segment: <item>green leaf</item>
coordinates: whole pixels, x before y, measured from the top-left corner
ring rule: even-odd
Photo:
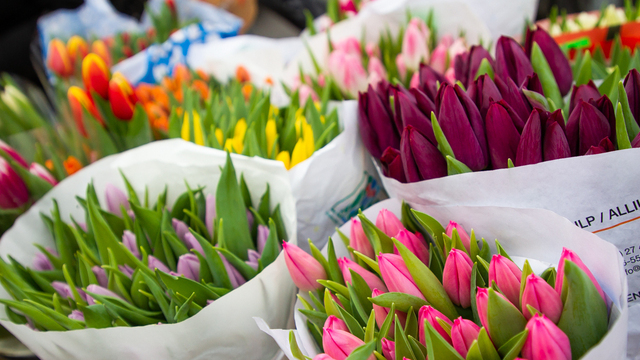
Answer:
[[[289,333],[289,338],[290,348],[291,352],[294,357],[295,358],[299,360],[307,360],[305,356],[304,356],[297,343],[297,339],[296,338],[293,330],[292,329]]]
[[[109,315],[104,305],[100,304],[95,304],[97,305],[83,306],[79,308],[83,314],[88,328],[93,328],[98,329],[107,328],[112,326],[112,319]]]
[[[205,239],[199,234],[192,230],[190,230],[191,232],[198,241],[202,247],[204,252],[204,256],[206,260],[206,263],[210,270],[212,276],[214,280],[213,282],[215,286],[221,286],[226,288],[231,289],[232,287],[230,280],[223,263],[214,247]]]
[[[430,304],[428,302],[415,296],[409,294],[396,292],[388,292],[369,299],[372,303],[383,307],[390,308],[394,303],[396,309],[403,312],[408,312],[409,308],[419,309],[423,306]]]
[[[578,73],[575,80],[577,86],[584,85],[588,83],[592,78],[592,59],[590,51],[586,51],[583,57],[579,67]]]
[[[446,157],[448,176],[466,173],[469,173],[473,171],[470,168],[460,161],[451,156],[447,155]]]
[[[618,83],[621,78],[620,70],[616,65],[613,69],[598,88],[600,94],[607,95],[612,102],[612,104],[616,104],[618,101]]]
[[[358,347],[352,351],[350,355],[345,359],[348,360],[365,360],[369,359],[373,352],[376,346],[376,344],[374,341],[370,341]]]
[[[374,340],[375,331],[376,327],[375,310],[372,309],[368,320],[367,322],[367,326],[365,328],[365,332],[364,341],[367,342]]]
[[[484,360],[501,360],[499,354],[495,348],[490,338],[489,337],[485,328],[481,328],[477,340],[480,352]]]
[[[431,121],[436,139],[437,143],[437,148],[445,157],[449,156],[455,159],[455,155],[445,135],[440,126],[436,116],[433,111],[431,114]]]
[[[528,336],[529,330],[525,329],[524,331],[515,336],[497,350],[501,356],[503,360],[514,360],[520,353]]]
[[[399,319],[397,315],[395,317],[395,327],[394,331],[395,339],[395,350],[396,360],[403,360],[404,358],[411,359],[418,359],[413,352],[412,348],[406,335]]]
[[[355,318],[352,314],[347,311],[333,300],[332,301],[338,310],[340,314],[340,318],[345,322],[348,328],[350,333],[362,340],[365,334],[363,329],[360,324]]]
[[[328,263],[329,273],[328,273],[330,280],[339,284],[344,285],[344,277],[340,268],[338,264],[332,239],[329,236],[328,245],[327,243],[328,251]]]
[[[552,99],[555,104],[560,108],[564,103],[559,88],[548,62],[538,44],[534,42],[531,52],[531,61],[534,71],[537,73],[543,89],[545,97]]]
[[[379,252],[388,253],[393,253],[393,243],[390,237],[388,236],[378,228],[359,210],[358,218],[360,219],[362,226],[366,236],[372,244],[377,255]]]
[[[619,103],[622,105],[622,110],[624,118],[626,125],[626,129],[629,135],[629,140],[633,141],[640,131],[640,128],[637,123],[637,119],[635,119],[629,105],[629,103],[626,92],[624,86],[622,79],[618,84]]]
[[[424,320],[425,334],[425,339],[427,351],[427,357],[431,360],[464,360],[453,347],[439,334],[427,320]]]
[[[627,149],[631,149],[631,144],[628,132],[627,131],[625,118],[624,117],[621,103],[618,103],[616,109],[615,115],[616,123],[615,125],[616,129],[616,141],[617,139],[618,150]]]
[[[512,304],[507,300],[501,297],[492,288],[488,288],[488,294],[487,317],[487,325],[489,333],[493,342],[497,347],[501,347],[513,337],[525,329],[527,322],[521,312]]]
[[[494,78],[494,72],[492,67],[487,58],[483,58],[481,62],[479,67],[478,70],[475,75],[474,80],[476,80],[481,76],[485,74],[489,75],[492,81]]]
[[[34,306],[26,303],[15,301],[10,300],[0,299],[0,303],[4,304],[5,306],[10,307],[20,312],[29,318],[33,320],[36,325],[42,326],[45,330],[52,331],[62,331],[67,330],[55,320],[38,309]]]

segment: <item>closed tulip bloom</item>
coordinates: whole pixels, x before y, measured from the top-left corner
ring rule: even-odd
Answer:
[[[386,338],[382,338],[381,341],[381,347],[383,356],[388,360],[394,360],[396,359],[395,354],[395,342]]]
[[[482,60],[487,59],[492,68],[496,68],[493,59],[487,50],[483,47],[479,45],[474,45],[465,53],[457,55],[454,59],[455,78],[459,80],[464,86],[468,88],[471,82],[474,81]]]
[[[497,254],[492,257],[489,268],[489,284],[495,282],[500,290],[512,304],[519,308],[520,296],[520,283],[522,276],[522,272],[511,260],[504,256]]]
[[[530,274],[526,279],[521,301],[523,314],[528,321],[532,316],[527,306],[528,305],[542,313],[555,323],[557,323],[562,313],[563,304],[559,294],[545,280],[534,274]]]
[[[633,140],[631,143],[632,148],[640,148],[640,132]]]
[[[180,220],[173,218],[172,221],[172,226],[178,237],[180,239],[184,241],[184,238],[187,233],[190,233],[189,228],[186,223]]]
[[[86,287],[87,292],[92,293],[97,295],[106,296],[118,299],[125,301],[124,299],[114,292],[104,287],[98,285],[92,284]],[[94,299],[93,299],[90,295],[86,294],[87,300],[86,300],[89,305],[95,305],[96,303]]]
[[[438,84],[442,84],[448,81],[443,77],[444,70],[442,73],[438,72],[428,65],[422,63],[419,68],[419,87],[433,102],[437,96],[438,88]]]
[[[152,270],[158,269],[159,270],[163,272],[168,273],[170,272],[170,269],[161,261],[155,257],[151,255],[148,255],[148,267]]]
[[[92,99],[87,94],[84,90],[76,86],[71,86],[68,90],[67,96],[72,114],[73,118],[80,133],[83,137],[88,137],[84,123],[85,110],[103,126],[104,122]]]
[[[447,176],[447,166],[445,158],[435,145],[412,126],[407,126],[403,132],[400,145],[400,152],[402,164],[407,182],[414,182]]]
[[[387,292],[387,288],[383,282],[378,276],[367,270],[355,262],[345,257],[338,259],[338,264],[343,274],[344,279],[346,283],[352,283],[352,278],[350,270],[354,271],[356,273],[362,277],[369,287],[371,289],[377,289],[383,292]]]
[[[411,126],[418,131],[432,143],[436,143],[436,140],[431,123],[430,118],[425,115],[419,108],[416,101],[407,94],[402,91],[397,91],[394,98],[396,122],[402,130],[408,126]],[[436,107],[432,105],[433,111]],[[427,97],[425,101],[430,101]]]
[[[503,101],[492,103],[487,112],[486,119],[485,118],[488,147],[492,165],[494,169],[507,168],[509,159],[515,162],[518,147],[520,140],[520,134],[515,124],[522,121],[514,113],[510,113],[507,109],[508,105]]]
[[[340,330],[344,331],[349,332],[349,330],[345,322],[337,317],[333,315],[330,315],[326,320],[324,324],[323,329],[327,329]]]
[[[184,235],[184,237],[182,240],[185,245],[189,250],[193,249],[200,253],[200,254],[204,256],[204,252],[202,247],[198,241],[192,233],[189,232]]]
[[[447,69],[448,61],[448,49],[446,44],[441,43],[436,46],[431,55],[430,62],[430,66],[436,71],[440,73],[444,73]]]
[[[470,242],[471,242],[469,234],[466,231],[463,226],[454,221],[450,221],[445,230],[445,234],[450,237],[452,237],[453,231],[454,228],[460,237],[462,243],[469,253],[470,249]]]
[[[587,155],[592,155],[604,153],[616,150],[615,147],[611,141],[608,137],[602,139],[598,146],[593,146],[584,154]]]
[[[425,300],[424,296],[418,288],[415,283],[401,256],[393,254],[384,254],[380,253],[378,257],[378,262],[382,278],[389,291],[405,293],[412,295]]]
[[[579,100],[587,102],[592,99],[596,100],[600,98],[601,96],[598,89],[595,85],[591,79],[587,84],[576,86],[574,85],[571,95],[569,113],[571,113]]]
[[[427,116],[428,121],[430,121],[430,116],[433,111],[434,114],[437,110],[434,101],[418,86],[409,90],[410,94],[415,98],[416,104],[418,108],[421,112]],[[435,142],[435,138],[431,139]]]
[[[591,146],[597,146],[602,139],[610,135],[611,128],[608,119],[596,107],[589,103],[579,100],[568,120],[566,126],[566,132],[567,138],[572,155],[583,155],[589,150]]]
[[[561,110],[558,110],[552,114],[547,122],[547,126],[544,137],[543,146],[543,152],[544,160],[546,161],[570,157],[571,154],[564,127],[564,119],[563,121]],[[552,120],[555,117],[557,121]]]
[[[480,76],[470,84],[468,91],[469,97],[473,100],[480,112],[483,118],[485,118],[489,107],[493,102],[497,102],[503,98],[498,88],[489,75],[485,74]]]
[[[523,92],[510,77],[504,80],[499,77],[495,77],[495,83],[503,99],[513,110],[520,118],[524,122],[529,116],[532,110],[532,108]]]
[[[7,155],[8,155],[20,165],[25,168],[29,167],[26,161],[14,148],[10,146],[6,143],[4,141],[0,140],[0,149],[7,153]]]
[[[237,269],[232,265],[229,262],[224,255],[220,256],[223,263],[233,289],[235,289],[247,282]]]
[[[103,287],[108,287],[108,278],[105,270],[99,266],[93,266],[91,270],[94,274],[95,275],[99,285]]]
[[[109,90],[108,92],[111,109],[116,117],[122,120],[128,121],[132,119],[134,112],[136,103],[138,102],[137,97],[130,84],[126,78],[121,73],[116,72],[109,82]]]
[[[616,135],[616,126],[615,111],[612,103],[608,96],[604,95],[597,99],[590,99],[588,102],[601,112],[608,121],[610,130],[608,137],[615,144],[617,140]]]
[[[485,169],[488,165],[489,161],[489,157],[484,126],[481,115],[477,107],[465,92],[457,85],[451,86],[445,84],[440,88],[436,103],[438,110],[438,119],[443,132],[447,139],[451,147],[456,158],[474,171]]]
[[[212,194],[207,194],[205,202],[205,224],[209,233],[209,234],[213,235],[214,229],[214,221],[216,217],[215,200],[215,196]]]
[[[132,232],[128,230],[124,230],[124,232],[122,238],[122,242],[125,246],[132,254],[138,258],[140,258],[140,252],[137,245],[136,239],[136,235]]]
[[[429,253],[427,245],[420,233],[415,234],[411,232],[406,229],[403,229],[396,234],[395,237],[398,241],[404,245],[426,265],[428,266],[429,262]],[[399,254],[398,250],[394,246],[394,253]]]
[[[576,264],[580,269],[584,271],[594,284],[598,292],[601,296],[604,302],[606,301],[604,292],[598,282],[593,275],[589,269],[582,261],[578,255],[573,251],[566,248],[563,248],[557,269],[557,273],[555,287],[556,292],[560,295],[562,295],[562,291],[564,280],[564,270],[565,260],[568,260]]]
[[[59,281],[54,281],[50,284],[62,298],[65,299],[70,298],[68,299],[73,299],[74,297],[73,293],[70,286],[67,283]],[[76,289],[80,295],[81,298],[86,299],[87,299],[87,296],[85,292],[80,289]]]
[[[73,64],[64,43],[58,39],[54,39],[49,42],[47,50],[46,62],[47,66],[52,72],[61,77],[65,78],[70,76],[74,73]]]
[[[401,230],[405,229],[401,222],[396,215],[384,208],[379,212],[377,216],[375,225],[384,233],[388,236],[391,237],[395,236]]]
[[[335,360],[335,359],[328,355],[323,353],[317,355],[311,360]]]
[[[355,250],[373,259],[375,255],[372,244],[368,239],[362,227],[360,220],[356,217],[351,219],[350,240],[349,246]]]
[[[542,85],[536,72],[532,75],[527,77],[523,83],[519,85],[521,89],[525,89],[536,92],[542,95],[543,93]]]
[[[101,40],[94,40],[91,46],[91,53],[94,53],[100,57],[104,62],[107,68],[111,68],[112,64],[111,54],[109,48],[105,42]]]
[[[373,303],[373,308],[375,312],[375,317],[376,323],[379,329],[383,325],[386,318],[389,312],[389,308],[384,307],[374,304]],[[406,319],[406,314],[397,310],[394,315],[397,316],[401,324],[404,326]],[[395,320],[395,316],[393,321],[392,319],[392,325],[389,329],[389,336],[394,336]],[[384,293],[377,289],[373,289],[371,297],[376,297]]]
[[[398,71],[399,75],[402,80],[406,79],[407,73],[407,67],[406,63],[404,59],[404,55],[402,53],[398,54],[395,61],[396,63],[396,67]]]
[[[534,73],[533,68],[522,46],[511,37],[501,36],[497,42],[495,52],[495,71],[498,77],[504,79],[511,78],[516,84],[520,84],[530,75]]]
[[[472,261],[467,253],[458,249],[452,249],[447,257],[443,271],[443,286],[447,294],[453,303],[464,308],[471,306],[471,274],[473,266]]]
[[[68,316],[69,320],[70,319],[81,321],[85,321],[84,315],[81,311],[77,310],[72,310],[72,311]]]
[[[368,72],[371,77],[374,73],[380,79],[385,79],[387,78],[387,74],[384,66],[382,62],[379,58],[375,57],[371,57],[369,60],[368,67]]]
[[[357,56],[361,56],[361,45],[359,41],[356,37],[351,36],[342,40],[333,42],[333,46],[334,50],[342,51],[348,54],[356,55]]]
[[[0,209],[13,209],[21,207],[28,202],[30,197],[29,192],[24,181],[15,171],[4,158],[0,158]]]
[[[82,75],[85,88],[89,94],[93,90],[104,99],[108,99],[110,74],[109,69],[104,60],[94,53],[91,53],[83,59],[82,66]]]
[[[197,255],[191,253],[187,253],[180,256],[178,260],[177,267],[177,273],[195,281],[199,281],[200,263]]]
[[[321,264],[314,258],[295,245],[283,241],[283,248],[285,261],[291,277],[296,286],[302,291],[304,292],[316,290],[323,286],[316,281],[328,279],[325,271]]]
[[[451,344],[451,337],[445,330],[439,322],[438,319],[445,322],[450,326],[453,326],[453,323],[447,317],[437,310],[429,305],[427,305],[420,308],[418,316],[419,332],[419,338],[420,342],[424,345],[426,344],[425,340],[425,336],[426,330],[424,326],[425,319],[449,344]]]
[[[640,124],[640,74],[637,69],[634,68],[629,71],[625,78],[623,83],[627,96],[630,109],[636,121]]]
[[[75,35],[68,40],[66,45],[68,53],[73,63],[78,59],[82,60],[89,52],[89,48],[87,43],[81,36]]]
[[[117,187],[111,184],[107,184],[105,188],[105,195],[107,206],[108,211],[119,216],[122,214],[121,207],[124,207],[125,210],[130,210],[130,205],[127,197],[125,193]]]
[[[379,93],[370,85],[367,92],[359,94],[358,109],[358,121],[361,137],[365,146],[371,155],[375,158],[380,158],[385,149],[389,147],[395,148],[399,148],[400,138],[399,134],[392,121],[391,110],[384,102],[388,102],[388,95],[385,93]]]
[[[549,319],[546,316],[537,314],[529,320],[526,326],[529,333],[522,349],[522,356],[529,360],[572,360],[571,348],[568,336],[561,330]]]
[[[258,225],[257,234],[257,242],[258,254],[262,254],[263,251],[268,239],[269,235],[269,227],[260,224]]]
[[[37,271],[47,271],[52,270],[54,269],[53,265],[46,255],[42,253],[37,253],[33,261],[33,269]]]
[[[468,351],[472,344],[478,337],[480,327],[470,320],[460,317],[454,320],[451,330],[451,335],[452,345],[457,352],[464,358],[466,358]]]
[[[562,96],[566,95],[569,91],[573,82],[573,77],[571,67],[568,59],[564,54],[557,43],[546,31],[539,27],[535,30],[527,29],[525,48],[528,56],[531,57],[531,51],[534,42],[537,43],[548,63],[554,76]]]
[[[39,177],[48,182],[54,186],[58,184],[57,180],[53,176],[46,168],[39,164],[34,162],[29,167],[29,172]]]
[[[362,340],[346,331],[324,328],[322,340],[323,342],[323,348],[326,354],[337,360],[344,360],[358,347],[365,344]],[[375,358],[372,354],[367,360],[374,360]]]
[[[247,256],[248,260],[245,261],[245,263],[252,267],[254,270],[258,270],[259,266],[259,262],[258,261],[261,257],[261,255],[256,251],[252,249],[248,249],[247,252]]]
[[[395,179],[402,183],[406,183],[407,182],[402,162],[400,151],[394,148],[388,147],[383,153],[380,159],[382,166],[384,175]]]
[[[367,73],[363,67],[361,58],[359,55],[351,54],[339,50],[335,50],[329,55],[328,66],[329,71],[339,88],[350,96],[355,97],[359,91],[364,91],[368,86]]]
[[[488,306],[489,292],[488,294],[489,289],[477,287],[476,296],[476,304],[478,315],[480,319],[482,325],[490,334],[491,330],[488,326]],[[509,301],[504,295],[496,291],[495,294],[500,297],[506,301]]]
[[[410,21],[404,34],[402,45],[402,53],[404,61],[408,69],[414,71],[418,70],[418,68],[421,62],[426,62],[429,58],[429,50],[427,46],[430,33],[425,23],[420,18],[412,18]]]

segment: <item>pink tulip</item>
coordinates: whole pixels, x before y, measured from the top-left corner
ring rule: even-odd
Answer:
[[[371,58],[372,57],[377,57],[379,54],[379,50],[376,42],[370,42],[366,44],[365,49],[366,54]]]
[[[361,223],[357,217],[351,218],[350,241],[349,246],[355,250],[365,255],[370,258],[374,258],[375,255],[373,247],[371,243],[366,236]]]
[[[269,227],[260,224],[259,226],[258,224],[257,235],[257,243],[258,253],[261,255],[263,251],[268,239],[269,233]]]
[[[155,257],[151,255],[148,255],[148,267],[152,270],[158,269],[159,270],[163,272],[168,273],[170,272],[170,269],[161,261]]]
[[[387,73],[384,66],[379,58],[375,57],[371,57],[369,60],[368,68],[368,72],[371,77],[374,74],[376,74],[377,78],[381,80],[387,78]],[[375,86],[374,84],[371,85]]]
[[[535,274],[531,274],[526,278],[524,290],[522,296],[522,311],[526,319],[529,320],[532,316],[527,307],[529,305],[546,316],[555,323],[557,323],[561,315],[563,308],[563,304],[559,294],[544,280]]]
[[[466,231],[465,230],[463,226],[453,221],[450,221],[445,230],[445,232],[447,236],[451,237],[453,232],[453,229],[456,229],[457,232],[460,237],[462,243],[467,251],[468,252],[470,252],[470,237]]]
[[[334,42],[333,45],[334,51],[341,51],[351,55],[361,56],[361,47],[360,43],[358,39],[354,37],[349,37],[342,40]]]
[[[33,261],[33,269],[37,271],[47,271],[52,270],[54,269],[53,265],[46,255],[42,253],[37,253]]]
[[[90,284],[92,285],[88,285],[86,289],[88,293],[93,293],[97,295],[106,296],[116,298],[121,300],[124,301],[119,295],[104,287],[102,287],[98,285]],[[94,299],[89,295],[87,295],[87,300],[86,300],[89,305],[94,305],[96,304]]]
[[[174,229],[178,238],[184,241],[184,238],[186,234],[190,232],[187,224],[180,220],[173,218],[172,221],[172,226]]]
[[[339,4],[341,12],[350,13],[357,13],[357,9],[353,1],[354,0],[339,0]]]
[[[487,317],[488,305],[488,288],[483,288],[477,287],[476,296],[476,304],[477,312],[481,322],[482,326],[488,331],[488,321]],[[500,293],[496,292],[496,294],[501,295]]]
[[[321,264],[314,258],[295,245],[283,241],[283,248],[285,261],[291,277],[294,283],[301,291],[306,292],[322,288],[322,285],[316,281],[328,279],[325,271]]]
[[[189,232],[184,235],[183,241],[185,245],[189,250],[193,249],[200,253],[200,254],[204,256],[204,252],[202,247],[198,241],[192,233]]]
[[[322,74],[318,74],[317,78],[317,82],[320,87],[323,88],[325,87],[326,83],[325,75],[321,73]]]
[[[543,315],[536,314],[528,322],[525,328],[529,330],[528,338],[525,341],[522,351],[522,355],[529,360],[572,360],[571,349],[568,336],[557,327],[553,322]]]
[[[125,193],[117,187],[111,184],[107,184],[105,188],[105,194],[107,205],[108,211],[116,215],[121,216],[121,206],[125,208],[125,210],[130,210],[130,206],[127,197]]]
[[[564,278],[564,268],[565,260],[573,261],[579,268],[585,272],[594,284],[598,292],[601,296],[604,302],[605,300],[605,295],[603,291],[598,282],[588,268],[582,261],[578,255],[571,250],[563,248],[562,252],[557,269],[557,274],[556,278],[555,289],[559,295],[562,295],[562,291]]]
[[[398,241],[404,245],[426,265],[428,266],[429,262],[429,252],[425,241],[420,233],[412,233],[406,229],[402,229],[394,236]],[[399,255],[399,251],[394,247],[394,253]]]
[[[373,308],[375,312],[375,318],[379,329],[383,324],[389,312],[389,308],[387,308],[374,304],[373,303]],[[406,314],[397,310],[394,315],[395,316],[397,315],[402,325],[406,322]],[[377,289],[373,289],[372,294],[372,298],[380,295],[385,293]],[[389,335],[392,336],[394,335],[395,324],[395,320],[393,320],[392,325],[389,329]]]
[[[480,327],[472,321],[458,317],[453,323],[451,330],[451,334],[452,344],[455,350],[464,358],[466,358],[468,351],[474,340],[478,338]]]
[[[325,322],[323,328],[326,329],[340,330],[344,331],[349,332],[349,330],[345,322],[342,320],[333,315],[330,315]]]
[[[448,83],[453,84],[456,82],[455,74],[455,70],[454,69],[450,67],[444,74],[445,79]]]
[[[439,45],[443,45],[445,48],[449,48],[454,42],[453,36],[449,34],[446,34],[442,36],[438,43],[438,47]]]
[[[244,278],[236,268],[231,265],[224,255],[221,255],[220,257],[223,263],[233,289],[234,289],[246,283],[246,281]]]
[[[216,211],[215,196],[212,194],[207,194],[205,202],[205,224],[210,235],[213,235],[214,229],[214,221],[216,217]]]
[[[376,220],[376,226],[384,233],[388,236],[392,237],[405,228],[395,214],[394,214],[386,209],[382,209],[378,214]]]
[[[449,59],[453,59],[458,55],[462,54],[468,51],[467,46],[465,42],[465,39],[461,37],[461,38],[456,39],[448,48],[448,53]],[[451,69],[453,61],[450,61],[450,66],[449,66]]]
[[[323,347],[326,354],[337,360],[345,360],[351,353],[354,350],[358,347],[365,344],[362,340],[348,332],[340,330],[326,329],[323,329]],[[372,354],[367,360],[374,360],[375,358]]]
[[[408,69],[414,71],[418,70],[420,63],[428,61],[429,57],[429,51],[427,45],[430,33],[425,23],[420,18],[413,18],[409,23],[404,35],[402,46],[403,59]]]
[[[53,176],[46,168],[39,164],[34,162],[29,167],[29,172],[39,177],[48,182],[54,186],[58,184],[57,180]]]
[[[319,100],[318,96],[315,92],[309,85],[303,84],[298,88],[299,94],[299,101],[300,107],[304,107],[310,96],[313,102],[315,102]]]
[[[0,158],[0,209],[14,209],[20,207],[28,202],[30,196],[27,188],[23,180],[14,170],[4,158]]]
[[[429,305],[421,307],[418,315],[419,333],[419,339],[422,344],[426,346],[425,338],[426,330],[424,326],[425,319],[448,343],[452,343],[451,337],[440,324],[437,319],[439,319],[444,322],[453,327],[453,323],[447,317],[437,310]]]
[[[137,245],[136,236],[135,234],[128,230],[124,230],[124,232],[122,238],[122,242],[125,246],[132,254],[138,258],[140,258],[140,252]]]
[[[520,284],[522,276],[521,270],[510,260],[502,255],[496,254],[491,259],[489,270],[489,284],[495,282],[500,290],[512,304],[519,308],[520,292]]]
[[[68,316],[69,320],[70,319],[81,321],[85,321],[84,316],[84,315],[81,311],[77,310],[72,310],[72,311]]]
[[[103,287],[108,287],[108,278],[104,269],[98,266],[92,266],[92,271],[96,277],[97,280],[99,285]]]
[[[343,274],[344,279],[346,283],[352,283],[352,278],[350,270],[352,270],[362,277],[369,287],[371,289],[377,289],[383,292],[387,292],[387,288],[381,279],[376,275],[367,270],[354,261],[351,260],[346,257],[344,257],[337,260],[340,268]]]
[[[392,254],[384,254],[380,253],[378,257],[378,263],[382,277],[389,291],[394,292],[400,292],[415,296],[424,300],[426,299],[416,285],[409,272],[401,256]]]
[[[326,354],[322,353],[315,356],[312,360],[335,360],[335,359]]]
[[[382,352],[384,356],[387,360],[394,360],[396,359],[395,354],[395,342],[391,340],[385,339],[387,338],[382,338],[381,343]]]
[[[467,308],[471,305],[471,290],[470,286],[473,263],[469,256],[463,251],[456,249],[452,249],[447,257],[443,271],[443,287],[454,304]]]
[[[407,67],[406,62],[402,53],[401,53],[397,55],[396,60],[396,66],[398,70],[401,79],[405,79],[405,78],[407,74]]]
[[[177,267],[177,273],[186,277],[192,280],[199,282],[200,276],[200,264],[197,255],[191,253],[187,253],[180,256],[178,260]]]
[[[443,73],[447,70],[448,50],[447,46],[441,42],[434,50],[431,56],[430,65],[433,69],[439,73]]]
[[[24,168],[28,168],[28,165],[24,158],[12,147],[10,146],[6,143],[4,141],[0,140],[0,148],[16,161],[19,164]]]
[[[316,23],[317,29],[320,33],[324,32],[328,29],[333,25],[333,22],[331,18],[325,14],[316,18]]]
[[[420,76],[419,72],[415,72],[412,76],[411,80],[410,81],[410,89],[419,89],[420,85]]]
[[[367,74],[362,64],[362,61],[360,55],[350,54],[344,51],[336,50],[330,54],[328,62],[328,67],[330,75],[332,76],[339,88],[354,98],[359,92],[366,90],[368,83]]]

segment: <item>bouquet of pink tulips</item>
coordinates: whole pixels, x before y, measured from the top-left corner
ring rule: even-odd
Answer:
[[[531,360],[562,359],[579,359],[602,341],[612,321],[612,302],[592,273],[576,253],[564,247],[558,265],[535,273],[533,267],[540,269],[539,262],[525,260],[519,268],[496,239],[496,253],[492,254],[487,241],[478,239],[473,229],[469,232],[452,220],[446,227],[429,215],[413,210],[402,204],[402,221],[391,212],[383,208],[373,223],[362,214],[351,220],[350,235],[337,233],[348,249],[349,257],[337,257],[334,244],[330,239],[325,256],[313,247],[311,256],[290,245],[284,245],[285,259],[292,278],[301,291],[299,298],[309,332],[323,353],[316,356],[316,360],[373,359],[506,359],[525,358]],[[293,332],[290,337],[291,353],[295,358],[304,359]]]

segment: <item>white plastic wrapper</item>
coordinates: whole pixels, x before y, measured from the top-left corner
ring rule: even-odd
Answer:
[[[62,332],[37,332],[24,325],[17,325],[6,319],[4,306],[0,304],[0,323],[43,360],[128,359],[278,359],[280,351],[270,338],[256,327],[252,317],[259,316],[284,328],[290,327],[296,289],[289,276],[282,255],[277,260],[253,279],[206,307],[193,317],[177,324],[152,325],[140,327],[122,327],[78,330]],[[168,204],[173,204],[178,196],[186,190],[185,179],[192,186],[206,186],[205,193],[214,193],[220,176],[220,167],[225,165],[226,156],[224,152],[199,146],[180,140],[168,140],[154,143],[102,159],[63,181],[26,212],[3,237],[0,243],[0,255],[6,260],[9,254],[29,267],[37,251],[34,243],[54,248],[54,241],[40,217],[40,213],[50,214],[53,198],[58,200],[63,220],[69,221],[71,216],[79,220],[84,219],[84,212],[75,199],[75,195],[85,197],[87,183],[93,180],[100,202],[105,205],[104,191],[106,184],[114,184],[124,190],[124,183],[118,170],[124,173],[140,196],[144,196],[144,188],[148,185],[150,198],[154,198],[168,186]],[[255,204],[269,183],[272,207],[279,203],[288,235],[294,242],[296,237],[295,205],[286,170],[281,164],[261,159],[231,155],[238,178],[243,173]],[[11,298],[4,288],[0,288],[0,298]]]
[[[467,230],[473,229],[478,238],[485,238],[495,254],[494,239],[498,239],[504,248],[518,265],[522,266],[524,259],[532,259],[532,268],[538,274],[549,265],[557,266],[563,246],[577,253],[596,278],[604,291],[613,302],[611,313],[609,330],[600,343],[583,356],[580,360],[620,360],[625,358],[627,340],[626,335],[628,322],[627,293],[627,284],[623,267],[623,260],[614,246],[604,241],[597,236],[574,226],[570,221],[548,210],[536,209],[522,209],[501,207],[439,206],[415,205],[414,209],[429,214],[443,224],[453,220],[464,226]],[[315,356],[319,351],[305,324],[305,317],[296,310],[303,306],[297,301],[295,317],[296,327],[295,331],[297,342],[302,352],[311,357]],[[270,330],[266,323],[257,318],[258,326],[271,336],[290,360],[296,360],[291,354],[288,338],[289,330]],[[381,209],[385,208],[400,217],[401,203],[398,199],[390,199],[381,202],[364,211],[365,216],[375,222],[376,216]],[[342,241],[335,241],[337,257],[348,256],[348,252]],[[350,230],[350,222],[339,229],[347,235]],[[333,238],[340,238],[336,232]]]

